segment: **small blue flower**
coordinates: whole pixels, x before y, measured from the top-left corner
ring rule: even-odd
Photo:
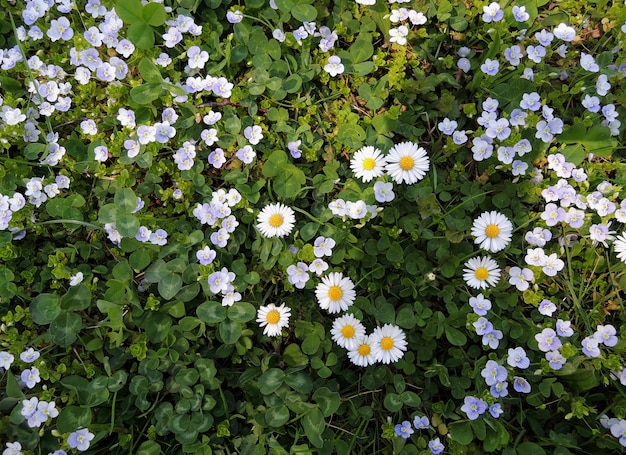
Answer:
[[[410,422],[408,421],[404,421],[400,424],[397,424],[394,429],[397,436],[399,436],[405,439],[407,439],[414,433],[414,429],[412,427]]]
[[[445,448],[445,446],[441,443],[439,438],[430,441],[428,445],[431,452],[435,455],[437,455],[441,453]]]
[[[416,429],[420,430],[424,429],[428,429],[430,423],[428,417],[424,416],[421,417],[417,416],[414,418],[413,425],[414,425]]]

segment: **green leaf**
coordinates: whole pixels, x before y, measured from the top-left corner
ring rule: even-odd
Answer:
[[[161,278],[161,279],[158,283],[158,289],[159,293],[164,299],[169,300],[173,298],[179,292],[182,287],[183,282],[182,277],[178,274],[173,273],[169,273]]]
[[[133,211],[137,206],[137,198],[134,192],[130,189],[126,188],[123,188],[116,191],[114,198],[114,203],[117,208],[122,211],[129,213]]]
[[[335,413],[338,409],[340,404],[340,395],[338,392],[334,392],[329,389],[325,387],[320,387],[322,388],[317,389],[313,395],[313,400],[318,404],[321,411],[324,417],[328,417]]]
[[[267,395],[271,394],[277,390],[283,383],[285,379],[285,375],[284,371],[277,368],[270,368],[259,377],[258,382],[258,386],[260,391],[263,395]]]
[[[384,400],[384,405],[386,409],[392,412],[396,412],[403,408],[403,402],[401,398],[398,394],[394,393],[387,393]]]
[[[153,29],[147,23],[143,22],[133,22],[129,27],[127,32],[127,36],[130,41],[133,42],[136,47],[140,49],[149,49],[153,47],[155,43],[155,39]]]
[[[56,420],[56,424],[57,430],[61,433],[69,433],[81,428],[86,428],[91,424],[92,418],[92,413],[89,407],[69,405],[71,406],[64,406],[60,412]]]
[[[537,444],[527,441],[526,441],[518,445],[516,449],[518,454],[519,455],[545,455],[546,453],[542,447]]]
[[[374,52],[374,48],[372,44],[372,37],[369,33],[365,33],[360,35],[354,43],[350,47],[348,51],[352,57],[353,63],[358,63],[363,62],[367,60],[372,56]]]
[[[291,13],[293,17],[301,22],[310,22],[315,20],[317,16],[317,12],[316,8],[308,4],[301,3],[296,5],[291,9]]]
[[[219,333],[222,339],[225,344],[233,344],[237,342],[241,336],[242,332],[242,327],[239,323],[228,320],[226,320],[219,325]]]
[[[82,328],[82,318],[78,315],[74,313],[61,312],[50,324],[49,331],[55,343],[63,347],[71,345],[77,339],[77,335]]]
[[[366,133],[364,129],[359,125],[350,123],[346,123],[341,125],[338,129],[337,139],[345,145],[351,148],[356,149],[360,148],[363,144],[366,137]]]
[[[132,100],[139,104],[149,104],[160,97],[162,90],[161,83],[149,83],[134,87],[130,91],[130,96]]]
[[[172,321],[170,317],[162,313],[152,312],[147,314],[146,318],[143,324],[142,324],[146,331],[146,334],[149,340],[153,343],[159,343],[164,340],[167,336],[172,323]]]
[[[61,312],[59,297],[54,294],[43,293],[34,298],[30,305],[30,310],[33,320],[36,324],[43,325],[51,323]]]
[[[21,399],[26,398],[14,375],[12,374],[7,374],[3,376],[6,377],[6,390],[7,396],[12,398]]]
[[[307,413],[302,419],[302,424],[306,435],[309,440],[315,447],[320,448],[323,446],[322,434],[325,428],[325,423],[323,415],[320,409],[317,406]]]
[[[80,284],[70,288],[66,294],[60,299],[60,307],[65,310],[71,311],[72,310],[81,310],[90,306],[91,302],[91,293],[85,284]]]
[[[142,13],[143,7],[140,0],[118,0],[114,6],[116,13],[126,24],[130,24],[143,21],[143,17]]]
[[[255,319],[257,311],[255,307],[251,304],[247,302],[235,302],[232,306],[228,308],[227,313],[229,319],[236,322],[244,323]]]
[[[221,303],[213,301],[203,302],[205,303],[200,304],[196,310],[196,314],[201,321],[212,324],[221,322],[225,320],[227,316],[227,308],[221,305]]]
[[[138,231],[139,231],[140,225],[138,218],[135,215],[118,212],[116,219],[116,227],[122,237],[129,237],[134,238]]]
[[[446,337],[451,344],[457,346],[465,346],[467,342],[466,336],[460,331],[446,324],[445,329],[445,333]]]
[[[157,442],[153,441],[145,441],[139,446],[137,450],[136,455],[152,455],[161,453],[161,446]]]
[[[154,2],[150,2],[143,7],[142,13],[142,17],[144,21],[148,24],[152,26],[161,26],[166,22],[167,18],[167,14],[164,6],[160,3]]]
[[[263,175],[267,177],[274,177],[280,175],[284,170],[287,165],[291,163],[286,153],[282,150],[274,150],[264,164],[262,171]]]
[[[145,275],[146,280],[152,283],[157,283],[165,276],[171,273],[166,264],[162,259],[156,259],[150,267],[146,270]]]
[[[266,422],[269,426],[276,427],[280,427],[286,423],[289,419],[289,412],[288,408],[284,405],[279,405],[281,406],[271,407],[266,410],[265,416]]]
[[[471,425],[469,421],[463,421],[465,422],[451,423],[449,427],[450,431],[450,437],[462,445],[466,445],[470,444],[473,439],[473,433]]]
[[[175,377],[175,382],[181,385],[187,386],[191,387],[197,383],[199,379],[199,373],[196,369],[192,368],[184,368],[179,370]]]
[[[301,88],[302,84],[302,78],[298,74],[294,74],[283,80],[282,87],[287,93],[294,93],[298,92]]]
[[[146,82],[155,83],[161,83],[162,79],[162,76],[158,68],[151,60],[147,58],[143,58],[140,62],[138,66],[140,74]],[[148,5],[159,5],[154,3]]]
[[[305,224],[300,231],[300,235],[304,241],[307,241],[313,238],[316,234],[320,226],[318,223],[314,222],[310,222],[306,224]]]

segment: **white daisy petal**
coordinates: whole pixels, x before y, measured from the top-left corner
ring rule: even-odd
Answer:
[[[257,227],[263,236],[267,238],[278,237],[283,237],[289,235],[295,224],[295,219],[294,212],[291,208],[279,203],[274,204],[270,204],[263,208],[259,214],[257,220]]]
[[[617,256],[622,262],[626,263],[626,233],[622,233],[616,237],[613,243],[614,250]]]
[[[478,257],[469,259],[465,264],[463,277],[467,284],[469,286],[476,289],[484,289],[491,286],[495,286],[500,279],[501,271],[496,261],[486,255],[485,257]]]
[[[356,340],[355,347],[348,350],[348,356],[352,363],[358,366],[366,367],[376,362],[376,360],[373,354],[373,347],[370,340],[369,336],[365,335]]]
[[[402,183],[413,184],[423,179],[429,168],[429,160],[425,149],[411,142],[403,142],[394,146],[389,152],[386,158],[387,160],[386,171],[396,183]]]
[[[502,250],[510,243],[512,234],[513,226],[506,216],[496,211],[485,212],[478,217],[474,222],[472,227],[471,234],[476,237],[475,242],[480,248],[494,253]]]
[[[382,327],[377,327],[370,336],[370,340],[373,354],[377,362],[387,364],[396,362],[403,357],[404,353],[407,349],[407,345],[405,333],[397,326],[390,324],[386,324]]]
[[[257,321],[261,327],[264,327],[263,334],[269,336],[277,336],[281,334],[283,328],[289,327],[290,308],[286,307],[284,303],[277,307],[274,303],[265,306],[261,306],[257,313]]]
[[[380,177],[384,174],[385,166],[387,163],[386,159],[382,154],[380,150],[370,146],[363,147],[354,154],[350,162],[350,167],[355,174],[356,177],[361,179],[365,183],[369,182],[374,178]]]
[[[348,350],[357,348],[357,341],[366,334],[365,328],[361,322],[351,314],[346,314],[334,320],[331,331],[332,339],[340,346]]]
[[[322,282],[318,284],[315,291],[318,302],[321,308],[326,310],[330,313],[338,313],[342,311],[346,311],[354,302],[356,295],[353,282],[347,277],[343,277],[342,273],[337,272],[333,272],[322,278]]]

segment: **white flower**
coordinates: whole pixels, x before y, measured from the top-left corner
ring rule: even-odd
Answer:
[[[328,63],[324,66],[324,70],[329,73],[331,77],[335,77],[339,74],[342,74],[344,70],[344,66],[341,62],[340,57],[336,56],[330,56],[328,59]]]
[[[318,284],[315,291],[316,297],[321,308],[326,310],[330,313],[338,313],[342,311],[346,311],[354,302],[356,296],[353,283],[349,277],[343,277],[343,273],[333,272],[322,278],[322,282]]]
[[[396,42],[400,45],[405,45],[407,42],[406,36],[408,35],[408,28],[403,25],[396,28],[391,28],[389,31],[390,38],[389,41],[392,42]]]
[[[294,211],[290,208],[280,203],[270,204],[263,208],[257,218],[257,227],[263,236],[267,238],[278,237],[283,237],[289,234],[294,227],[295,221]]]
[[[386,324],[382,327],[377,327],[370,336],[370,340],[372,348],[372,353],[377,361],[386,364],[395,362],[402,358],[407,348],[407,345],[405,333],[397,326],[390,324]]]
[[[426,153],[425,149],[411,142],[405,142],[397,144],[392,148],[387,156],[387,160],[386,171],[396,183],[404,183],[413,184],[424,178],[425,175],[429,168],[429,159]]]
[[[469,259],[465,264],[463,278],[470,287],[477,289],[484,289],[490,286],[496,285],[500,278],[501,271],[496,261],[487,256]]]
[[[79,284],[83,281],[84,277],[82,272],[77,272],[76,274],[71,276],[70,278],[69,285],[71,286],[75,286]]]
[[[367,366],[373,364],[376,360],[373,354],[373,350],[369,336],[365,335],[356,341],[356,347],[348,350],[348,356],[352,363],[358,366],[366,367]]]
[[[476,237],[475,242],[481,248],[487,251],[493,252],[497,252],[505,248],[511,240],[513,226],[506,216],[495,211],[485,212],[475,219],[472,227],[471,234]]]
[[[614,249],[617,256],[622,262],[626,263],[626,233],[622,233],[616,237],[613,243]]]
[[[365,334],[365,328],[361,322],[351,314],[346,314],[336,319],[333,323],[331,331],[332,339],[340,346],[349,350],[357,348],[357,340],[361,339]]]
[[[284,303],[278,307],[274,304],[270,304],[266,306],[261,306],[257,313],[257,321],[261,327],[264,327],[263,334],[269,336],[277,336],[281,334],[283,328],[288,327],[289,324],[290,310]]]
[[[375,178],[382,176],[387,163],[386,159],[382,154],[380,150],[371,146],[364,146],[354,154],[350,162],[350,167],[355,174],[356,178],[360,178],[365,184]]]

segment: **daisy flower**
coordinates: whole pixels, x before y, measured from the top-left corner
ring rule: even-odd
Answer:
[[[373,354],[373,347],[371,343],[370,339],[368,335],[364,335],[357,340],[356,339],[355,347],[348,350],[348,356],[352,363],[358,366],[365,367],[372,364],[376,362],[376,360]]]
[[[334,320],[331,331],[332,339],[340,346],[347,349],[355,349],[357,341],[366,334],[365,332],[365,328],[361,322],[351,314],[346,314]]]
[[[280,203],[270,204],[264,207],[259,214],[257,220],[257,227],[263,236],[267,238],[278,237],[284,237],[290,233],[294,227],[295,221],[294,211],[290,208]]]
[[[350,162],[350,169],[354,172],[356,177],[361,179],[365,183],[369,182],[374,178],[381,177],[384,173],[385,166],[387,163],[386,158],[382,154],[380,150],[371,146],[364,146],[354,154]]]
[[[386,158],[387,159],[386,170],[396,183],[402,183],[413,184],[422,179],[423,179],[429,168],[429,160],[425,149],[411,142],[404,142],[394,146],[390,151]]]
[[[463,278],[470,287],[477,289],[484,289],[490,286],[496,285],[500,278],[501,271],[496,261],[487,256],[469,259],[465,264]]]
[[[269,336],[277,336],[281,334],[282,329],[288,327],[289,323],[290,311],[290,307],[285,307],[285,302],[278,307],[274,304],[270,304],[266,306],[261,306],[257,313],[257,321],[261,327],[264,327],[263,334]]]
[[[613,243],[615,252],[617,256],[622,262],[626,263],[626,233],[622,233],[616,237]]]
[[[404,353],[407,349],[407,345],[405,333],[397,326],[390,324],[386,324],[382,327],[377,327],[370,336],[373,354],[377,361],[386,364],[395,362],[402,358]]]
[[[472,227],[471,234],[476,237],[475,244],[479,244],[479,248],[495,253],[505,248],[511,240],[512,231],[513,227],[511,222],[502,214],[496,211],[482,213],[474,222]]]
[[[345,311],[353,304],[356,294],[354,290],[354,285],[349,277],[343,277],[342,273],[337,272],[333,272],[322,278],[322,282],[317,285],[315,292],[318,302],[321,308],[326,310],[330,313],[338,313],[341,311]]]

